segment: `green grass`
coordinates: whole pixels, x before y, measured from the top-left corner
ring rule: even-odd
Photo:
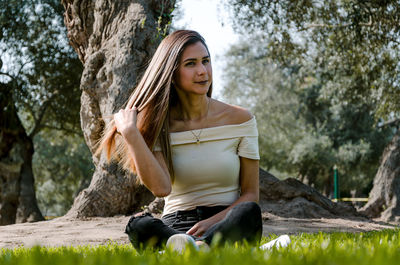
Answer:
[[[0,264],[43,265],[59,265],[70,264],[101,265],[105,264],[120,265],[129,265],[138,264],[142,265],[153,264],[169,264],[173,265],[184,264],[194,265],[199,264],[205,265],[220,264],[234,265],[239,264],[271,264],[275,265],[280,264],[290,265],[321,264],[333,265],[338,264],[352,264],[361,265],[376,264],[391,265],[400,264],[400,229],[394,230],[385,230],[377,232],[359,233],[336,233],[302,234],[295,236],[291,236],[292,242],[287,248],[269,251],[264,251],[244,245],[229,245],[219,248],[214,248],[207,252],[198,252],[188,249],[182,256],[168,250],[161,254],[156,251],[147,250],[143,253],[139,253],[129,245],[122,245],[112,244],[104,246],[57,247],[53,248],[45,247],[6,249],[0,249]],[[262,239],[262,244],[275,237]]]

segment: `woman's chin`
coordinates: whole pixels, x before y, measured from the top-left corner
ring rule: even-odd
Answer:
[[[204,86],[202,87],[198,87],[190,89],[186,89],[182,91],[190,94],[202,95],[206,95],[207,94],[209,90],[209,86],[207,87],[208,86]]]

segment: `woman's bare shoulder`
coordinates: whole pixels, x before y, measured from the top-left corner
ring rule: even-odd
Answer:
[[[214,99],[213,101],[215,102],[217,115],[218,116],[223,119],[225,124],[240,124],[245,122],[251,119],[253,116],[251,112],[245,108],[238,106],[225,103]]]

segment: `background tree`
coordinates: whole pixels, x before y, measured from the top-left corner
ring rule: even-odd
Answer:
[[[392,133],[387,129],[378,128],[374,123],[374,117],[370,110],[374,108],[365,103],[353,104],[337,104],[338,99],[332,96],[328,99],[321,97],[321,91],[324,87],[325,80],[321,77],[315,76],[310,72],[307,78],[302,80],[301,76],[303,72],[300,66],[285,67],[277,64],[264,48],[266,41],[259,37],[256,37],[233,46],[226,55],[227,60],[227,66],[224,72],[226,81],[225,94],[229,101],[249,107],[257,117],[260,133],[261,167],[282,177],[296,175],[303,181],[328,195],[333,192],[332,169],[335,164],[339,165],[340,172],[343,177],[341,184],[342,195],[349,196],[351,191],[367,194],[367,189],[372,180],[379,162],[379,156]]]
[[[234,0],[227,3],[232,12],[232,20],[237,31],[243,34],[256,34],[264,36],[266,41],[264,45],[265,49],[274,61],[285,67],[299,66],[300,75],[298,80],[302,83],[311,77],[319,77],[315,80],[324,80],[318,94],[318,99],[332,100],[332,105],[342,109],[345,105],[353,105],[357,110],[361,103],[369,107],[365,110],[374,114],[377,124],[398,119],[400,110],[399,73],[400,50],[398,49],[399,37],[400,1],[394,1],[288,1],[253,0],[247,1]],[[371,193],[370,201],[364,210],[373,217],[385,208],[384,220],[393,220],[400,215],[398,203],[394,198],[398,198],[400,189],[398,183],[400,162],[397,153],[398,144],[391,144],[380,167],[379,171],[386,174],[377,174],[375,179],[382,178],[382,181],[374,181],[377,186],[387,182],[388,194],[377,194]],[[388,122],[395,134],[399,134],[397,122]]]
[[[43,130],[57,130],[73,134],[79,134],[79,117],[78,113],[79,99],[79,77],[82,70],[81,64],[66,41],[65,30],[62,24],[62,7],[58,0],[50,1],[0,1],[0,52],[1,56],[0,73],[1,92],[0,133],[0,224],[42,220],[43,217],[37,205],[34,187],[34,179],[32,169],[32,159],[34,152],[33,139]]]
[[[70,42],[84,65],[84,69],[80,86],[82,91],[81,102],[81,124],[86,142],[93,155],[105,123],[109,121],[113,114],[123,107],[156,48],[163,36],[167,31],[175,1],[111,1],[99,0],[95,1],[69,0],[62,0],[65,10],[65,24],[67,28]],[[151,201],[153,197],[149,191],[142,186],[138,186],[134,176],[119,169],[116,164],[108,164],[103,156],[93,158],[95,169],[90,186],[78,195],[68,215],[76,217],[87,216],[111,216],[117,214],[128,214]]]
[[[94,167],[92,163],[90,152],[81,134],[77,135],[66,134],[62,131],[50,130],[43,130],[34,139],[35,154],[33,158],[33,170],[35,178],[35,186],[37,193],[37,198],[39,207],[44,215],[49,216],[62,216],[69,210],[72,205],[74,199],[80,191],[89,186],[90,180],[93,173]]]

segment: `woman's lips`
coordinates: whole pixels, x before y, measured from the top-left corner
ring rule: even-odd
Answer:
[[[195,83],[199,84],[204,85],[208,83],[208,80],[203,81],[195,82]]]

